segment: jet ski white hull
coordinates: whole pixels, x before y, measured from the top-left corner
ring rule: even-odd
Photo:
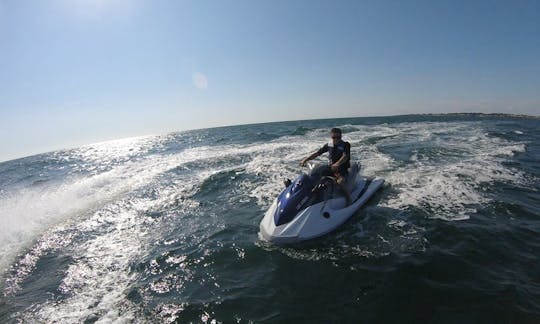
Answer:
[[[293,243],[319,237],[328,233],[334,230],[344,223],[367,202],[384,183],[384,179],[376,178],[370,181],[367,177],[357,177],[351,193],[353,200],[352,204],[346,207],[346,201],[344,197],[335,198],[312,205],[300,211],[290,222],[276,226],[274,219],[274,215],[278,206],[278,200],[276,199],[263,218],[260,224],[260,231],[259,235],[261,239],[274,243],[280,244]]]

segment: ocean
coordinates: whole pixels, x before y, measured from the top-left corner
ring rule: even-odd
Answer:
[[[144,323],[306,323],[540,323],[540,118],[471,114],[467,115],[419,115],[282,122],[204,129],[111,141],[37,155],[0,163],[0,323],[91,323],[125,322]],[[352,160],[361,163],[363,175],[385,178],[385,186],[343,226],[320,238],[288,246],[276,246],[258,239],[259,224],[264,213],[282,189],[284,178],[295,178],[302,170],[297,163],[328,141],[330,127],[340,127],[351,144]]]

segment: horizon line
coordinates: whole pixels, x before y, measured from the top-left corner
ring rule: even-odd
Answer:
[[[0,160],[0,164],[51,153],[60,151],[71,150],[82,147],[87,146],[122,140],[173,134],[184,132],[232,127],[258,125],[292,122],[335,120],[352,119],[356,119],[360,118],[371,119],[378,118],[416,116],[468,116],[499,117],[540,120],[540,115],[515,114],[511,113],[497,113],[475,112],[451,112],[449,113],[416,113],[389,115],[367,116],[354,116],[330,118],[315,118],[291,120],[280,120],[264,122],[259,122],[235,124],[231,124],[199,128],[183,129],[171,131],[167,131],[160,133],[146,134],[100,140],[94,142],[86,143],[73,147],[64,147],[28,155]]]

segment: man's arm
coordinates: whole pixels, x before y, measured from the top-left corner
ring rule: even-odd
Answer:
[[[305,158],[300,162],[300,166],[305,166],[306,162],[315,158],[319,156],[320,156],[320,154],[318,150],[317,152],[316,152]]]
[[[306,162],[315,158],[321,155],[326,152],[328,152],[328,144],[326,144],[317,151],[309,156],[305,158],[300,162],[300,166],[305,166]]]

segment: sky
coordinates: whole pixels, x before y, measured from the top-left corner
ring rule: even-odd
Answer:
[[[0,161],[38,153],[111,139],[225,125],[320,118],[396,115],[413,113],[494,112],[540,115],[540,1],[461,1],[457,0],[427,1],[330,1],[248,0],[244,1],[40,0],[0,0]]]

